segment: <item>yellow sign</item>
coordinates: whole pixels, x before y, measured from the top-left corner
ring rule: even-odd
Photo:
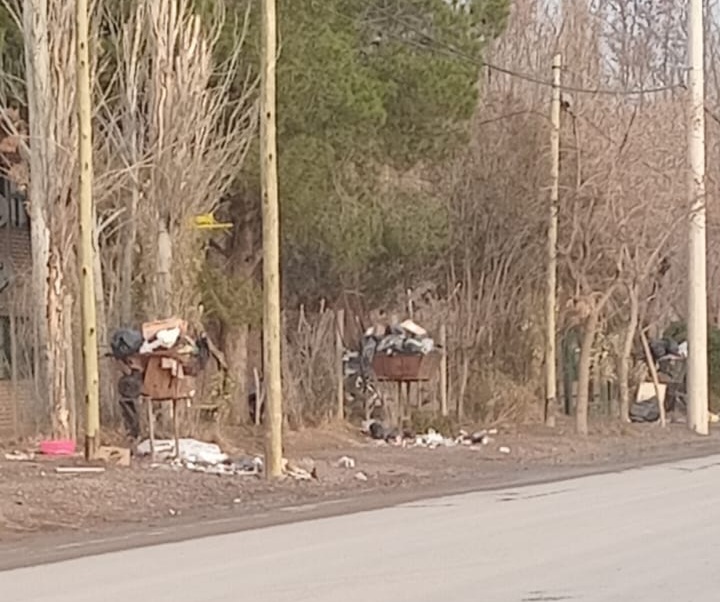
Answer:
[[[203,214],[196,216],[193,220],[193,227],[196,229],[201,229],[205,230],[212,229],[220,229],[225,230],[233,228],[233,224],[229,222],[218,222],[212,212],[210,213]]]

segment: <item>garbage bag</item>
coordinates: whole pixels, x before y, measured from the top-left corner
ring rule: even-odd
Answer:
[[[681,354],[680,346],[673,340],[668,338],[664,338],[659,340],[654,340],[649,343],[651,354],[656,361],[668,355],[674,355],[676,356]]]
[[[383,440],[386,438],[387,432],[383,425],[379,422],[375,421],[369,425],[369,433],[372,439],[377,440]]]
[[[141,394],[143,385],[143,376],[141,372],[137,371],[134,371],[130,374],[121,376],[118,381],[117,387],[119,395],[122,399],[135,400],[139,398]]]
[[[652,357],[656,361],[668,354],[667,351],[666,345],[664,340],[654,340],[649,342],[649,345]]]
[[[654,397],[643,401],[637,401],[632,404],[629,411],[631,421],[637,423],[650,423],[658,421],[660,417],[659,403],[657,397]]]
[[[111,347],[112,355],[118,359],[125,359],[133,354],[138,353],[144,342],[142,334],[137,330],[123,328],[114,332],[111,339]]]

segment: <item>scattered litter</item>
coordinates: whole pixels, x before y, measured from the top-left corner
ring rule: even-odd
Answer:
[[[471,433],[461,430],[457,437],[447,437],[433,429],[429,429],[425,434],[415,435],[409,431],[401,433],[398,429],[390,429],[378,421],[368,421],[363,424],[362,431],[379,444],[387,443],[404,447],[418,447],[430,449],[436,449],[440,447],[449,448],[459,446],[475,449],[479,446],[486,446],[493,442],[491,435],[498,435],[498,429],[485,429]]]
[[[354,459],[347,456],[344,456],[336,462],[336,466],[340,468],[351,469],[355,468],[356,464]]]
[[[366,482],[368,481],[368,477],[364,472],[360,471],[355,474],[354,478],[359,481]]]
[[[466,446],[477,445],[485,445],[489,444],[491,440],[489,436],[489,432],[485,430],[481,430],[471,434],[461,431],[456,441],[457,444],[461,444]]]
[[[192,439],[179,439],[179,454],[175,454],[175,444],[173,440],[158,440],[154,442],[156,458],[172,462],[168,467],[177,468],[183,467],[189,470],[217,475],[259,476],[263,469],[263,461],[260,457],[244,458],[234,462],[217,445]],[[150,441],[146,440],[140,443],[137,448],[138,455],[143,456],[150,455]],[[167,464],[154,464],[153,467],[159,467],[168,468]]]
[[[179,448],[178,453],[176,453],[174,440],[158,440],[154,441],[154,449],[156,458],[163,459],[177,459],[184,463],[186,462],[213,465],[227,462],[228,458],[227,454],[223,453],[219,446],[193,439],[187,438],[179,439]],[[145,440],[138,445],[137,450],[138,455],[144,456],[150,455],[151,451],[150,440]]]
[[[105,467],[87,466],[77,466],[75,467],[57,467],[55,470],[56,473],[61,474],[84,474],[101,473],[105,472]]]
[[[511,453],[511,449],[509,447],[503,446],[504,447],[500,447],[498,451],[503,454],[509,454]]]
[[[399,326],[401,329],[420,339],[428,337],[428,331],[411,320],[408,319],[402,322]]]
[[[282,459],[283,469],[283,474],[296,480],[304,481],[317,480],[318,476],[316,468],[314,466],[310,471],[290,463],[287,459]]]
[[[102,446],[96,451],[96,459],[104,461],[107,463],[125,467],[129,467],[131,458],[130,451],[129,449],[120,447]]]
[[[5,460],[12,461],[31,461],[35,459],[35,454],[32,452],[13,451],[13,452],[4,454]]]
[[[39,447],[40,451],[43,455],[58,456],[71,456],[75,454],[76,448],[76,442],[72,440],[48,440],[40,442]]]
[[[426,434],[416,436],[415,441],[415,446],[420,447],[425,447],[430,449],[434,449],[438,447],[452,447],[458,444],[457,443],[456,439],[447,438],[433,429],[429,429]]]
[[[709,412],[709,422],[712,423],[716,423],[720,422],[720,417],[717,413]]]

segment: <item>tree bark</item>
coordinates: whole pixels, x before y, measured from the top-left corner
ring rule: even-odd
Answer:
[[[172,245],[172,240],[165,225],[161,223],[158,230],[157,245],[156,282],[155,290],[156,294],[156,308],[155,306],[156,318],[162,319],[172,316],[172,264],[173,260]]]
[[[576,410],[576,430],[579,435],[588,435],[588,415],[590,379],[593,346],[598,327],[600,317],[607,303],[616,289],[616,282],[607,290],[597,302],[593,302],[592,308],[585,322],[578,368],[578,386]]]
[[[228,371],[231,381],[230,399],[232,408],[231,412],[236,421],[245,422],[249,417],[249,409],[247,404],[248,396],[248,344],[249,328],[247,324],[226,324],[223,329],[223,349],[228,367]]]
[[[120,262],[119,285],[119,302],[120,308],[119,313],[120,323],[124,326],[129,326],[133,321],[134,316],[133,297],[133,290],[135,255],[135,248],[137,241],[137,212],[139,201],[139,192],[135,186],[128,204],[128,212],[126,224],[124,228]]]
[[[592,359],[592,352],[599,319],[599,309],[593,308],[590,315],[586,320],[583,333],[578,368],[578,386],[576,406],[576,430],[579,435],[588,435],[588,412],[590,389],[590,378]]]
[[[64,321],[66,317],[64,313],[65,305],[65,298],[63,276],[58,249],[51,250],[50,283],[47,309],[49,320],[50,346],[51,359],[54,370],[52,374],[51,384],[52,416],[53,435],[57,438],[67,439],[71,436],[70,421],[70,413],[68,408],[66,382],[66,347],[70,342],[65,340],[65,332]]]
[[[34,375],[36,395],[43,408],[50,407],[50,389],[54,373],[50,343],[48,306],[50,271],[50,222],[48,212],[48,204],[52,194],[50,167],[53,163],[54,147],[51,106],[51,83],[48,29],[48,0],[23,0],[23,20],[30,143],[30,179],[28,191],[29,211],[31,226],[32,283],[34,300],[34,316],[36,335],[36,371]]]
[[[623,343],[619,360],[618,375],[619,380],[620,400],[619,417],[622,422],[630,422],[629,414],[630,402],[630,389],[629,376],[633,343],[639,322],[639,307],[637,287],[634,284],[628,291],[630,300],[630,316]]]
[[[104,278],[97,216],[96,216],[94,231],[94,246],[97,251],[94,258],[95,297],[98,346],[101,352],[109,347],[108,332],[108,313],[105,298],[105,282]],[[111,369],[111,365],[107,362],[100,362],[99,370],[100,384],[100,402],[101,410],[107,411],[114,423],[118,417],[117,407],[115,401],[115,389]]]

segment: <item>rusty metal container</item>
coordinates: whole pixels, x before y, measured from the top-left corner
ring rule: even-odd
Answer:
[[[391,355],[377,354],[373,359],[372,366],[376,377],[379,381],[402,382],[408,382],[429,381],[440,367],[441,353],[436,349],[425,355]]]

